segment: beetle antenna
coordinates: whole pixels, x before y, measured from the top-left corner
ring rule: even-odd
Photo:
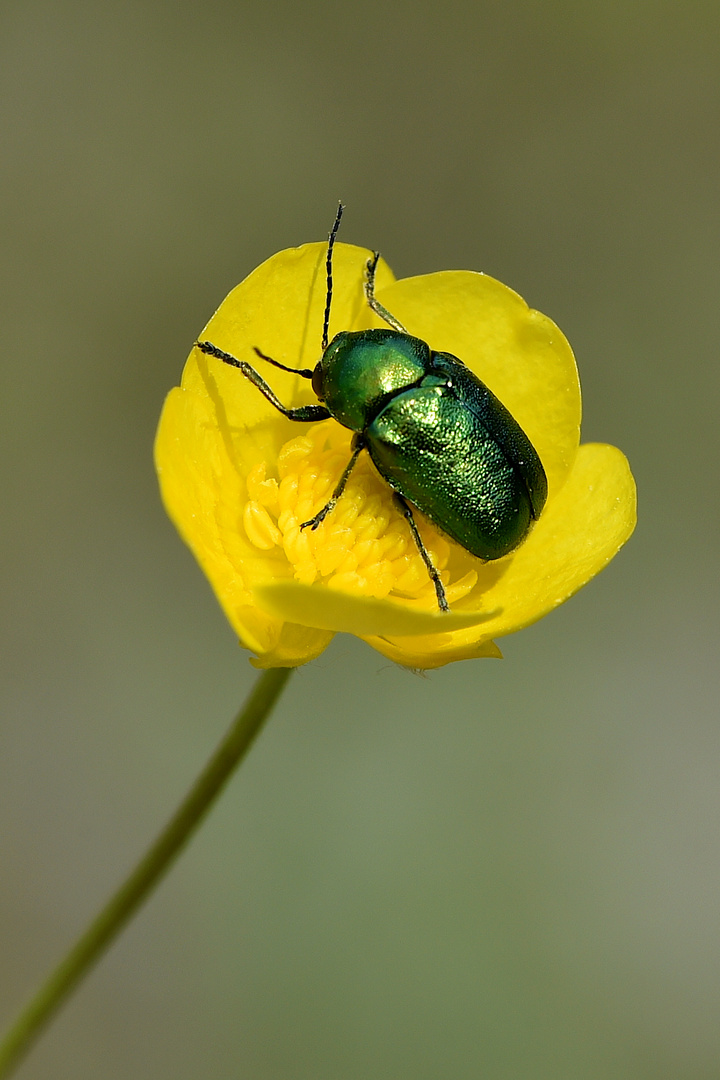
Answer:
[[[312,369],[298,369],[287,366],[275,360],[261,351],[258,347],[254,346],[254,351],[258,357],[268,362],[278,368],[285,371],[299,375],[307,379],[312,379],[313,373]]]
[[[338,231],[344,208],[343,204],[339,202],[335,220],[329,235],[326,262],[327,291],[323,325],[322,348],[324,354],[328,344],[328,336],[332,294],[332,254],[336,235]]]

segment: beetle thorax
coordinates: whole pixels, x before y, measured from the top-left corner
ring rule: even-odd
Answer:
[[[364,331],[339,333],[331,342],[314,372],[312,387],[335,419],[344,426],[356,432],[364,431],[387,401],[397,393],[419,383],[431,366],[431,355],[428,345],[419,339],[393,330],[372,329]]]

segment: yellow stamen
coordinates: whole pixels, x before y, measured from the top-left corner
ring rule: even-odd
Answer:
[[[243,523],[248,540],[261,551],[280,546],[292,567],[294,578],[305,585],[318,581],[328,587],[383,599],[391,594],[435,603],[435,591],[404,517],[393,501],[391,489],[377,474],[366,453],[361,456],[336,507],[315,530],[299,526],[317,514],[328,501],[350,456],[350,434],[332,420],[317,425],[284,444],[277,458],[277,479],[267,478],[268,466],[264,461],[254,467],[246,478],[248,499],[243,512]],[[423,517],[419,522],[424,541],[435,566],[439,569],[450,599],[459,599],[472,589],[478,577],[473,570],[451,585],[449,569],[450,543]]]

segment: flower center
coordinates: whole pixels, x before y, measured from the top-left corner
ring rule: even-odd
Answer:
[[[268,462],[259,462],[246,478],[248,499],[244,507],[243,524],[247,537],[256,548],[265,551],[281,547],[293,569],[295,579],[307,585],[318,582],[343,591],[380,598],[393,594],[435,604],[435,591],[404,516],[393,500],[391,488],[378,476],[366,452],[361,455],[336,506],[316,529],[299,527],[319,512],[330,498],[351,455],[349,433],[332,419],[316,425],[283,445],[277,457],[277,478],[268,475]],[[448,567],[452,546],[427,520],[418,514],[420,531],[432,561],[439,571],[451,602],[469,593],[478,576],[472,569],[453,585]]]

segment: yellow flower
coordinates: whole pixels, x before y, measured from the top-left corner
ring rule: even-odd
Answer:
[[[550,489],[541,517],[519,549],[495,562],[483,563],[446,538],[418,513],[421,533],[444,582],[451,612],[439,613],[434,588],[389,489],[363,453],[338,504],[315,532],[298,528],[325,504],[349,459],[351,433],[331,419],[315,425],[287,421],[237,370],[193,348],[180,385],[166,399],[156,440],[156,461],[165,508],[207,575],[228,618],[257,667],[296,666],[318,657],[338,630],[356,634],[394,662],[416,668],[434,668],[455,660],[502,655],[492,640],[529,625],[566,600],[609,562],[635,526],[635,486],[626,459],[616,448],[601,444],[579,445],[580,393],[573,353],[559,329],[504,285],[480,273],[451,271],[397,281],[381,259],[375,280],[378,300],[431,349],[454,353],[490,387],[521,425],[541,457]],[[325,294],[325,243],[282,251],[259,267],[227,297],[199,337],[257,366],[286,407],[315,401],[308,381],[258,361],[253,346],[287,366],[312,369],[319,358]],[[362,290],[368,250],[336,244],[330,333],[385,325],[369,309]]]

